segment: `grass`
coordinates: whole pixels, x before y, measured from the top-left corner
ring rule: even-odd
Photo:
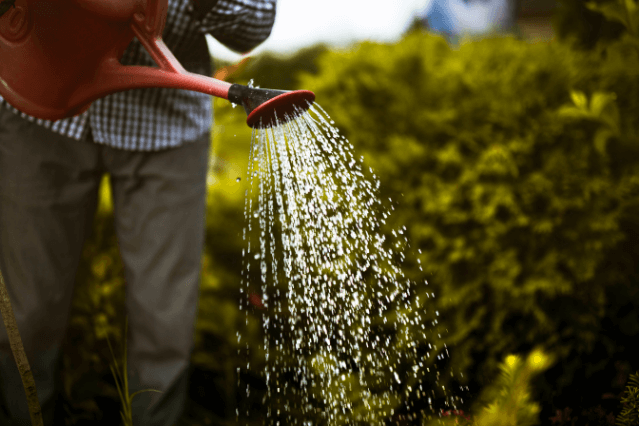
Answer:
[[[148,389],[140,390],[131,394],[129,393],[127,367],[127,348],[126,337],[128,322],[125,317],[124,346],[124,352],[121,372],[118,362],[107,335],[107,341],[113,360],[113,364],[110,365],[110,369],[114,378],[122,407],[120,412],[123,423],[124,426],[133,426],[132,415],[132,401],[135,396],[143,392],[157,392],[162,393],[161,391],[153,389]]]

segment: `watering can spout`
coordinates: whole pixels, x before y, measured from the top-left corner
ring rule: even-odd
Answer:
[[[141,88],[151,88],[156,87],[181,89],[195,91],[226,99],[228,99],[229,83],[201,75],[189,72],[183,69],[179,70],[171,70],[141,66],[124,66],[114,59],[109,59],[100,65],[92,81],[78,88],[73,94],[69,102],[73,105],[79,105],[92,102],[94,100],[119,91]]]
[[[228,99],[232,102],[243,106],[247,115],[247,123],[250,127],[257,128],[271,127],[277,124],[277,120],[286,121],[299,115],[308,109],[315,99],[315,95],[312,91],[304,90],[288,91],[269,89],[261,89],[234,84],[229,88],[228,95]]]
[[[160,38],[166,20],[167,0],[71,0],[57,3],[53,8],[50,2],[38,0],[15,0],[14,7],[0,17],[0,93],[6,101],[25,113],[42,119],[55,120],[76,115],[86,110],[93,101],[118,91],[140,88],[159,87],[192,90],[219,97],[244,106],[248,115],[247,124],[252,127],[266,127],[276,123],[276,114],[283,121],[308,108],[315,98],[311,91],[288,92],[251,88],[226,82],[186,71]],[[123,66],[119,59],[135,35],[159,67]]]
[[[139,66],[122,66],[118,63],[112,62],[105,62],[97,75],[99,85],[93,85],[91,92],[79,90],[76,98],[72,98],[71,105],[88,105],[91,101],[115,92],[132,88],[155,87],[175,88],[196,91],[225,99],[243,107],[247,115],[247,125],[253,128],[263,128],[275,126],[278,122],[284,122],[299,115],[308,109],[315,99],[315,94],[307,90],[286,91],[280,90],[255,88],[226,82],[181,70],[169,70]]]

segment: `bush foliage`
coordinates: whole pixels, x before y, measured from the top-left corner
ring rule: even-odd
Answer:
[[[532,378],[548,368],[554,362],[542,351],[536,348],[524,359],[518,355],[511,354],[505,357],[500,364],[500,372],[496,380],[484,389],[481,396],[476,400],[473,409],[477,414],[472,417],[459,410],[453,410],[445,411],[440,419],[423,423],[429,426],[443,425],[488,426],[529,426],[539,424],[540,405],[531,399]]]
[[[531,44],[507,36],[464,43],[455,51],[442,38],[416,32],[394,45],[363,43],[350,52],[330,52],[320,58],[320,73],[302,79],[302,86],[316,92],[317,98],[382,182],[381,197],[399,200],[391,227],[405,225],[432,287],[437,288],[435,302],[441,318],[438,331],[451,349],[453,368],[483,384],[483,374],[494,372],[503,355],[542,345],[561,365],[547,391],[557,393],[573,382],[577,373],[588,377],[601,369],[603,359],[619,356],[632,362],[633,342],[622,351],[620,338],[637,336],[638,182],[638,45],[624,39],[583,54],[561,43]],[[601,364],[584,372],[584,363],[592,354]],[[416,265],[412,276],[422,276]]]

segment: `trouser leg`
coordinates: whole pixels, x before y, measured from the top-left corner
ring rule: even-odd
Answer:
[[[103,157],[112,179],[116,231],[125,271],[126,291],[126,312],[128,316],[127,359],[131,392],[151,387],[163,393],[147,392],[137,395],[133,401],[133,422],[139,426],[172,426],[184,409],[188,388],[188,370],[194,339],[204,234],[206,179],[209,148],[209,134],[199,140],[175,149],[150,153],[128,152],[104,148]]]
[[[98,151],[94,145],[66,138],[21,118],[2,108],[0,112],[0,268],[3,274],[25,350],[35,381],[45,426],[53,425],[53,410],[61,390],[59,363],[61,345],[66,329],[76,273],[85,237],[90,230],[95,209],[100,175],[95,171],[98,167]],[[4,324],[0,324],[0,425],[31,425],[23,386],[9,344]]]

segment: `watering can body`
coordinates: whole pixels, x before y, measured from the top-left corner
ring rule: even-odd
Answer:
[[[292,117],[308,109],[315,98],[313,92],[302,90],[288,92],[268,89],[251,88],[222,81],[186,71],[160,38],[166,21],[168,0],[15,0],[14,6],[0,17],[0,95],[9,103],[26,114],[47,120],[56,120],[76,115],[86,110],[94,100],[118,91],[149,87],[175,88],[195,91],[222,98],[243,106],[248,115],[247,124],[252,127],[266,127],[277,123],[276,117]],[[157,68],[142,66],[124,66],[118,61],[135,36],[157,64]]]
[[[59,1],[37,0],[15,0],[15,6],[0,17],[0,93],[10,104],[29,115],[44,119],[55,120],[79,114],[88,108],[92,101],[117,91],[143,87],[173,87],[199,91],[227,99],[229,83],[186,72],[160,39],[166,18],[167,0],[67,0]],[[122,66],[119,60],[135,35],[160,67]]]

